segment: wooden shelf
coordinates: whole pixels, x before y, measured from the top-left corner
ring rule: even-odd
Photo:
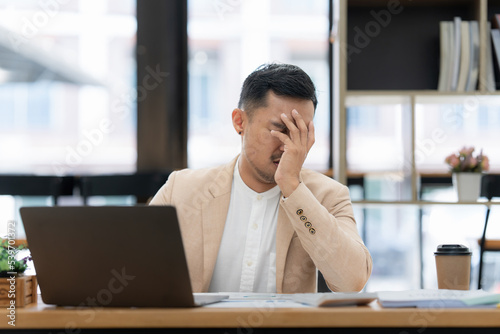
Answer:
[[[479,95],[484,96],[500,96],[500,91],[490,92],[475,91],[473,92],[442,92],[435,90],[350,90],[345,92],[347,97],[366,96],[448,96],[452,97],[471,96],[475,96]]]
[[[398,3],[405,7],[425,7],[434,6],[453,7],[458,5],[465,6],[472,4],[470,0],[421,0],[417,1],[407,0],[399,0]],[[388,4],[387,0],[350,0],[348,5],[355,7],[384,7]]]
[[[449,205],[455,206],[457,205],[464,206],[462,205],[471,206],[475,206],[479,205],[483,206],[500,205],[500,201],[495,201],[487,202],[489,201],[466,202],[461,202],[439,201],[425,201],[421,200],[415,201],[380,201],[368,200],[354,201],[351,202],[355,205],[370,206],[398,205],[402,205],[417,206],[423,207],[424,206]]]

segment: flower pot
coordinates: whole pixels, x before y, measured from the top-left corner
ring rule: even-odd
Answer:
[[[29,304],[37,302],[37,290],[38,286],[36,276],[30,275],[15,275],[7,277],[0,277],[0,307],[9,306],[13,304],[18,308],[23,307]]]
[[[480,194],[480,187],[481,183],[482,173],[469,173],[465,172],[463,173],[453,173],[452,178],[453,186],[457,194],[458,200],[460,202],[476,202]]]

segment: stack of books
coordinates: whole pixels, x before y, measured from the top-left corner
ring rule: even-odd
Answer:
[[[453,21],[440,21],[440,68],[438,86],[438,91],[445,92],[465,92],[476,91],[479,77],[479,26],[478,21],[467,21],[463,20],[459,17],[455,17]],[[496,88],[495,79],[495,72],[499,77],[500,53],[500,14],[496,14],[493,18],[492,23],[488,22],[486,29],[487,38],[486,49],[486,89],[490,92],[494,92]]]
[[[479,28],[478,21],[464,21],[459,17],[455,17],[453,21],[444,21],[440,22],[440,69],[438,87],[438,91],[452,91],[463,92],[476,90],[479,72]]]

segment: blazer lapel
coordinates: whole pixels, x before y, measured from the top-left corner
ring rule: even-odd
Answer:
[[[208,291],[213,273],[223,233],[230,202],[231,191],[233,175],[236,160],[235,158],[232,162],[225,166],[207,189],[207,194],[210,194],[210,199],[205,202],[202,206],[203,245],[204,254],[202,291]]]
[[[287,218],[287,216],[284,210],[280,205],[279,209],[277,226],[276,241],[276,287],[278,293],[283,293],[283,286],[285,266],[287,256],[289,248],[294,232],[293,227],[291,223]]]
[[[216,262],[225,224],[230,202],[232,182],[234,170],[237,159],[236,157],[232,162],[225,166],[207,189],[210,198],[202,205],[203,246],[203,274],[202,291],[208,291]],[[282,294],[286,260],[289,248],[294,232],[293,227],[288,219],[284,210],[280,205],[278,216],[276,240],[276,286],[277,292]]]

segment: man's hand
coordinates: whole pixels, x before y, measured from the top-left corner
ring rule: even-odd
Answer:
[[[270,134],[281,140],[284,145],[284,152],[280,160],[275,176],[275,181],[280,188],[284,197],[288,197],[298,186],[300,182],[300,172],[308,153],[315,141],[314,130],[314,126],[312,121],[307,125],[300,114],[294,109],[291,114],[293,119],[291,119],[284,113],[281,114],[281,118],[288,130],[288,135],[278,131],[272,130]]]

